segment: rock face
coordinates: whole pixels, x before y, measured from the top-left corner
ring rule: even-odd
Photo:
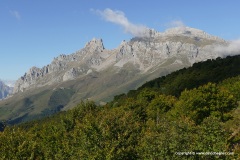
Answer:
[[[0,80],[0,100],[5,98],[10,94],[12,93],[13,89],[13,88],[8,86],[5,84],[3,84],[5,83]]]
[[[159,68],[164,68],[173,67],[171,71],[180,69],[184,66],[191,66],[194,62],[204,61],[208,59],[216,59],[219,55],[213,50],[213,46],[218,45],[227,45],[227,42],[217,37],[208,34],[200,30],[186,27],[180,27],[176,28],[170,29],[162,33],[156,31],[152,29],[146,30],[146,37],[136,37],[127,42],[123,41],[117,49],[109,50],[105,49],[101,39],[94,39],[86,44],[84,48],[70,55],[61,55],[53,60],[50,64],[42,68],[32,67],[27,73],[17,80],[15,84],[13,93],[23,92],[24,91],[32,88],[44,86],[75,79],[85,76],[94,71],[100,73],[112,68],[121,68],[130,64],[139,70],[141,74],[148,73]]]

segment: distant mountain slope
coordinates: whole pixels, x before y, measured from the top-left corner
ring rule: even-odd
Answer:
[[[215,60],[209,60],[202,62],[195,63],[192,67],[181,69],[165,76],[160,77],[145,83],[140,87],[136,90],[131,90],[126,94],[117,95],[113,98],[117,101],[119,99],[128,97],[128,98],[132,97],[136,97],[142,90],[147,89],[151,89],[163,94],[179,97],[182,91],[186,89],[192,89],[210,82],[214,83],[218,83],[228,78],[235,77],[240,75],[240,55],[236,56],[222,58],[218,58]]]
[[[6,85],[13,88],[15,84],[15,80],[2,80]]]
[[[4,82],[0,80],[0,100],[5,98],[10,94],[12,93],[13,89],[13,87],[11,87],[7,86]]]

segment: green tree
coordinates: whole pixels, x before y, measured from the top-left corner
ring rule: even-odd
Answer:
[[[217,87],[217,85],[212,83],[208,83],[207,85],[201,86],[199,88],[191,90],[187,90],[183,91],[179,99],[179,101],[176,108],[180,113],[190,117],[198,124],[200,124],[203,120],[205,118],[211,115],[221,119],[221,121],[225,121],[229,119],[230,118],[230,114],[229,113],[232,109],[237,107],[237,102],[233,95],[228,91],[224,89]]]
[[[198,135],[197,139],[196,148],[195,150],[199,152],[228,152],[227,147],[227,141],[229,134],[224,128],[221,121],[215,117],[211,116],[203,120],[203,122],[198,127]],[[202,158],[208,159],[232,159],[233,157],[228,155],[224,155],[218,156],[219,155],[215,155],[211,156],[207,156],[201,158],[204,159]]]
[[[152,120],[151,119],[147,122],[146,127],[143,131],[141,137],[142,137],[139,146],[139,154],[141,155],[141,159],[150,159],[154,160],[169,159],[184,159],[188,158],[190,159],[195,157],[191,156],[180,156],[175,153],[180,152],[186,152],[193,151],[194,149],[196,138],[195,139],[196,132],[196,128],[194,122],[193,122],[187,118],[182,118],[177,120],[177,121],[166,117],[162,117],[159,121],[159,124]]]
[[[167,112],[171,109],[172,109],[177,100],[174,96],[159,95],[159,97],[158,95],[155,99],[154,98],[148,106],[146,110],[148,118],[148,119],[152,119],[156,121],[158,123],[160,122],[158,122],[159,120],[161,115]]]

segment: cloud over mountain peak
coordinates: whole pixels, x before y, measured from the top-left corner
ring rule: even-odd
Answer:
[[[127,17],[126,17],[124,12],[117,10],[113,10],[108,8],[102,11],[100,10],[91,10],[99,15],[106,21],[119,25],[123,28],[125,32],[131,34],[131,35],[139,37],[146,36],[145,34],[147,29],[147,27],[143,25],[135,24],[129,21]]]

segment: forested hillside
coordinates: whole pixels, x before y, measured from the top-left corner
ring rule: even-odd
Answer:
[[[14,126],[7,126],[4,131],[0,133],[0,159],[115,159],[202,159],[240,159],[240,108],[239,104],[240,98],[240,56],[236,56],[223,59],[211,60],[193,65],[193,67],[175,72],[165,77],[159,78],[147,83],[135,91],[131,91],[126,94],[115,96],[114,100],[103,106],[97,106],[94,102],[86,101],[81,103],[72,110],[61,112],[50,117],[44,119],[21,124]],[[199,154],[204,152],[204,156]]]
[[[218,58],[215,60],[208,60],[204,62],[195,63],[192,67],[186,69],[186,68],[180,70],[172,73],[166,76],[162,77],[156,79],[146,83],[141,87],[137,90],[141,90],[143,88],[154,88],[158,90],[160,90],[161,93],[171,95],[179,96],[181,92],[185,89],[191,89],[207,83],[212,82],[217,83],[227,78],[233,77],[239,75],[240,75],[240,56],[236,56],[230,57],[230,56],[223,59],[222,58]]]

